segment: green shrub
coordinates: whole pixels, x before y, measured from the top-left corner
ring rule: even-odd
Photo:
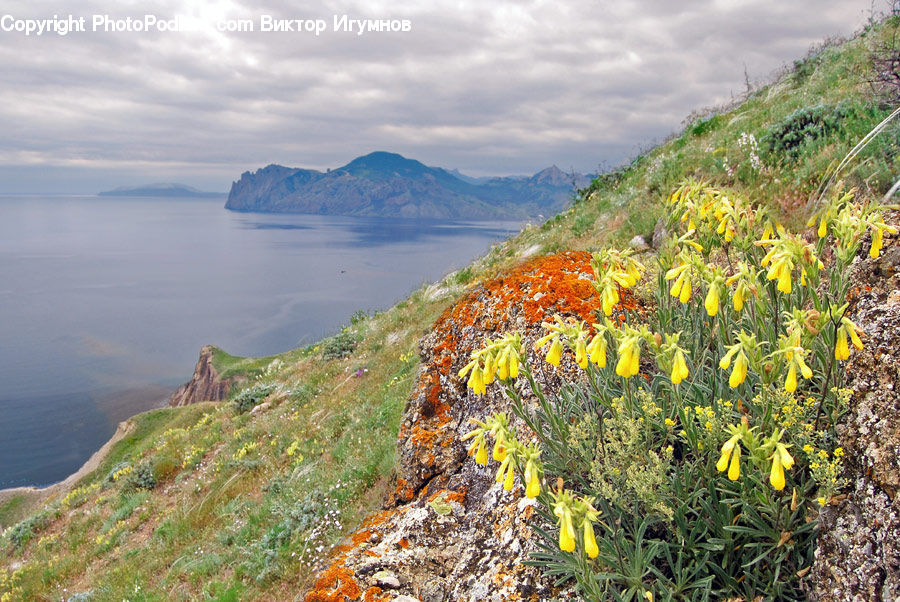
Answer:
[[[359,339],[356,334],[345,328],[341,332],[334,336],[324,340],[322,343],[322,357],[327,360],[334,359],[342,359],[350,356],[358,345]]]
[[[138,489],[153,490],[157,485],[157,480],[152,466],[147,462],[143,462],[136,467],[127,475],[126,482],[126,488],[131,490]]]
[[[692,124],[689,128],[689,132],[694,138],[701,137],[719,128],[724,122],[724,118],[720,115],[714,115],[706,119],[699,119]]]
[[[17,548],[21,548],[38,532],[47,526],[50,521],[50,517],[48,513],[44,512],[40,512],[16,524],[7,531],[6,536],[11,543]]]
[[[231,402],[234,408],[236,413],[241,414],[249,411],[264,400],[270,394],[275,390],[275,385],[267,383],[254,385],[240,392]]]
[[[806,143],[822,138],[827,138],[833,133],[841,130],[845,119],[850,116],[852,110],[844,103],[832,106],[821,104],[798,109],[770,128],[762,141],[764,146],[770,155],[778,156],[797,157]]]

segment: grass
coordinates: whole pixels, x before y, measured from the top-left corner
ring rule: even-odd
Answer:
[[[13,526],[0,539],[7,558],[0,568],[0,593],[15,599],[58,598],[91,591],[93,600],[287,599],[300,592],[334,546],[382,501],[394,462],[398,426],[418,368],[417,342],[440,314],[469,287],[520,262],[525,256],[565,249],[595,250],[602,245],[624,245],[638,233],[649,240],[660,215],[663,196],[685,176],[701,177],[735,189],[795,226],[804,220],[808,198],[815,193],[821,174],[885,113],[864,82],[868,44],[889,34],[883,25],[846,44],[818,49],[778,80],[756,91],[744,104],[691,120],[680,134],[615,171],[597,178],[568,210],[498,245],[464,269],[431,287],[422,287],[396,306],[374,316],[354,315],[328,360],[326,342],[263,358],[240,358],[215,348],[212,362],[222,378],[243,378],[240,388],[272,384],[267,410],[238,414],[230,402],[151,411],[133,418],[134,429],[116,444],[98,468],[79,482],[78,505],[64,504],[65,491],[35,509],[26,497],[12,497],[0,504],[0,524]],[[850,108],[838,127],[826,136],[802,141],[790,156],[765,152],[765,138],[798,109],[818,105],[832,107],[841,103]],[[878,195],[898,170],[896,131],[866,152],[855,172],[845,175],[868,196]],[[152,490],[130,487],[127,476],[114,473],[149,465],[158,483]],[[13,533],[26,533],[25,542],[12,542]]]

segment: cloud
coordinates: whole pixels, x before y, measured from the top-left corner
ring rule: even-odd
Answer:
[[[2,11],[16,19],[85,16],[89,32],[26,37],[16,32],[0,32],[0,129],[0,171],[9,189],[26,187],[42,167],[45,177],[71,177],[71,169],[93,170],[97,178],[78,177],[79,186],[101,187],[131,182],[124,178],[160,181],[176,176],[197,186],[222,190],[243,171],[272,162],[320,168],[337,166],[376,148],[400,152],[430,164],[458,168],[474,174],[529,173],[553,163],[586,171],[621,161],[640,146],[673,132],[692,109],[722,103],[744,91],[744,72],[759,80],[825,37],[851,34],[869,16],[870,0],[778,2],[774,0],[650,0],[607,3],[579,0],[385,2],[368,0],[330,0],[308,9],[288,1],[272,1],[263,8],[248,0],[122,2],[112,9],[105,2],[81,2],[76,10],[60,0],[39,3],[7,1]],[[110,14],[111,18],[182,15],[206,26],[202,31],[155,33],[91,33],[92,14]],[[332,31],[334,15],[365,19],[409,19],[413,30],[393,33]],[[268,14],[281,19],[324,19],[329,28],[321,34],[258,31],[261,16]],[[251,19],[257,32],[216,32],[216,22]]]

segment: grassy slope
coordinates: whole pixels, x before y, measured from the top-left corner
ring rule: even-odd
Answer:
[[[800,221],[803,207],[829,164],[838,159],[887,112],[873,107],[864,79],[868,40],[880,30],[839,47],[825,48],[733,110],[691,123],[680,136],[637,158],[629,167],[599,178],[570,210],[499,245],[469,267],[419,291],[386,312],[356,321],[338,338],[278,356],[250,359],[217,352],[213,362],[223,376],[244,375],[250,384],[275,384],[267,410],[238,415],[231,404],[208,404],[149,412],[133,418],[136,427],[74,492],[36,507],[33,499],[15,497],[0,504],[0,524],[11,526],[0,541],[7,559],[0,571],[0,596],[36,598],[91,591],[95,600],[293,598],[331,548],[381,501],[394,460],[394,446],[402,410],[413,383],[417,365],[416,343],[436,318],[471,283],[514,265],[524,256],[570,248],[591,250],[602,244],[623,244],[636,234],[650,237],[665,195],[685,176],[700,176],[741,188],[791,221]],[[839,128],[828,136],[802,143],[795,158],[765,153],[765,131],[800,107],[841,102],[845,108]],[[852,179],[872,195],[885,190],[889,175],[898,173],[896,148],[873,147]],[[339,350],[354,338],[360,342],[349,358],[324,360],[323,352]],[[753,134],[759,142],[762,168],[754,168],[753,151],[741,134]],[[153,490],[128,488],[138,474],[158,481]],[[114,481],[108,477],[116,469],[133,470]]]

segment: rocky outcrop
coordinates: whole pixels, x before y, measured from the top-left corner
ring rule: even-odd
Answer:
[[[860,260],[853,270],[851,294],[855,297],[852,320],[866,332],[864,349],[854,354],[847,370],[846,386],[854,391],[848,411],[839,428],[839,444],[845,449],[849,492],[833,500],[821,511],[816,559],[810,576],[810,599],[823,602],[900,600],[900,417],[900,262],[900,247],[895,243],[887,247],[881,258]],[[898,221],[895,213],[893,223]]]
[[[471,351],[480,347],[485,338],[511,331],[523,333],[530,364],[537,365],[533,343],[542,331],[541,322],[557,314],[593,322],[600,302],[591,281],[590,254],[581,252],[569,252],[532,260],[498,278],[476,286],[440,317],[420,345],[422,364],[415,390],[405,410],[398,441],[398,462],[393,490],[382,513],[369,518],[321,574],[306,602],[349,599],[390,600],[402,595],[429,602],[457,600],[522,600],[567,599],[570,592],[560,592],[535,568],[522,565],[537,548],[539,537],[528,525],[536,519],[534,503],[523,496],[521,484],[508,493],[494,479],[495,466],[482,467],[466,456],[466,445],[459,439],[473,427],[469,419],[483,419],[494,411],[510,411],[508,400],[497,387],[490,387],[486,395],[476,397],[457,373],[468,361]],[[580,374],[567,356],[558,370],[546,365],[535,375],[538,381],[554,388]],[[527,383],[520,382],[521,393],[529,398]]]
[[[177,389],[168,400],[169,407],[180,407],[204,401],[220,401],[226,398],[236,380],[232,378],[226,379],[221,379],[213,364],[213,358],[214,346],[203,346],[191,380]]]

